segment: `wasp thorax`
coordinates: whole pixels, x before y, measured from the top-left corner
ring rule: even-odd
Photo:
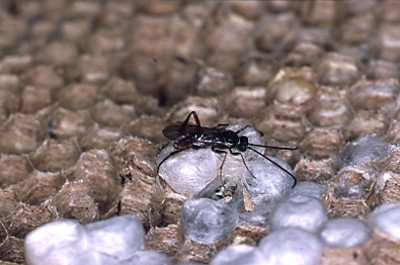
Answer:
[[[247,137],[243,137],[243,136],[239,138],[239,142],[237,146],[237,149],[242,152],[245,151],[248,145],[248,139]]]

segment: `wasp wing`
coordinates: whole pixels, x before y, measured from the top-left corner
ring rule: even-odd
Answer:
[[[187,134],[192,134],[198,131],[198,126],[189,124],[185,126],[182,126],[182,124],[173,124],[164,128],[162,132],[164,136],[170,140],[175,140],[180,136]]]
[[[181,126],[177,124],[173,124],[175,125],[168,125],[168,126],[164,128],[162,132],[164,136],[170,140],[174,140],[182,133],[180,132]]]

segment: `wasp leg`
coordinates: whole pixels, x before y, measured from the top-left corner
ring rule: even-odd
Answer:
[[[181,128],[182,128],[186,127],[189,122],[191,116],[193,116],[194,120],[195,120],[196,126],[201,127],[200,119],[199,118],[196,112],[195,111],[191,111],[187,116],[185,120],[182,124]]]
[[[236,152],[232,150],[232,148],[229,149],[229,150],[231,154],[236,156],[240,155],[243,163],[245,166],[247,170],[254,179],[256,179],[256,178],[252,172],[247,165],[247,164],[244,158],[242,153],[240,152]],[[246,179],[247,178],[241,177],[240,180],[241,185],[247,193],[249,195],[251,194],[249,185]],[[244,192],[243,194],[245,194]]]
[[[225,150],[219,149],[218,146],[212,146],[211,149],[214,152],[220,154],[224,154],[224,155],[221,165],[219,169],[219,172],[218,177],[220,177],[222,181],[222,176],[223,168],[227,155],[227,151]]]
[[[240,152],[236,152],[232,150],[232,148],[229,149],[229,150],[232,155],[236,156],[240,155],[243,163],[248,171],[255,180],[256,178],[249,168],[248,167],[246,162],[244,158],[242,153]]]

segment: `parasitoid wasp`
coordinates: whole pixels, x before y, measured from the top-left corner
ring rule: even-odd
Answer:
[[[290,147],[267,145],[254,144],[248,142],[248,137],[238,135],[250,126],[248,125],[236,131],[227,129],[228,124],[219,124],[215,127],[205,127],[201,126],[200,120],[196,112],[192,111],[187,116],[183,123],[179,124],[173,124],[166,127],[162,131],[164,136],[173,142],[174,151],[160,161],[157,167],[157,174],[158,176],[160,166],[170,157],[178,153],[191,148],[195,149],[206,148],[210,147],[212,151],[224,155],[221,165],[222,168],[229,150],[230,155],[240,156],[246,168],[253,177],[255,177],[248,167],[242,153],[248,150],[250,150],[256,153],[286,173],[294,180],[293,187],[297,184],[297,179],[293,174],[273,160],[253,147],[259,147],[280,150],[296,150],[298,147]],[[192,116],[196,124],[190,124],[189,122]]]
[[[164,128],[163,132],[164,136],[173,142],[174,151],[164,158],[157,166],[157,176],[161,166],[167,159],[176,154],[190,148],[197,149],[210,147],[212,151],[224,155],[221,166],[222,169],[229,150],[230,155],[241,156],[243,163],[252,176],[255,177],[248,167],[242,153],[248,150],[250,150],[256,153],[280,169],[293,178],[294,182],[292,187],[296,186],[297,180],[295,176],[286,169],[270,158],[253,147],[259,147],[280,150],[296,150],[298,147],[290,147],[269,145],[251,144],[246,136],[240,136],[239,134],[250,126],[248,125],[236,131],[234,131],[227,129],[228,124],[219,124],[215,127],[205,127],[201,126],[199,117],[195,111],[191,111],[187,116],[184,122],[180,124],[173,124]],[[196,124],[190,124],[189,121],[192,116]]]

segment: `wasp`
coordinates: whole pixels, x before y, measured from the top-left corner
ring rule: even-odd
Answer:
[[[164,136],[173,142],[174,151],[160,161],[157,167],[157,174],[158,176],[160,166],[169,158],[185,150],[192,148],[192,149],[211,148],[212,151],[224,155],[221,165],[222,168],[228,152],[234,156],[240,156],[246,168],[253,177],[255,177],[248,167],[245,159],[243,155],[244,151],[251,150],[271,163],[290,176],[294,181],[292,188],[297,184],[297,179],[293,174],[273,160],[253,147],[260,147],[268,149],[285,150],[296,150],[298,147],[288,147],[282,146],[264,145],[249,143],[248,137],[238,135],[251,126],[247,125],[240,129],[235,131],[227,129],[228,124],[219,124],[214,127],[207,127],[201,126],[200,120],[196,112],[192,111],[187,116],[183,123],[179,124],[173,124],[166,127],[162,131]],[[191,117],[193,117],[195,124],[189,123]]]

